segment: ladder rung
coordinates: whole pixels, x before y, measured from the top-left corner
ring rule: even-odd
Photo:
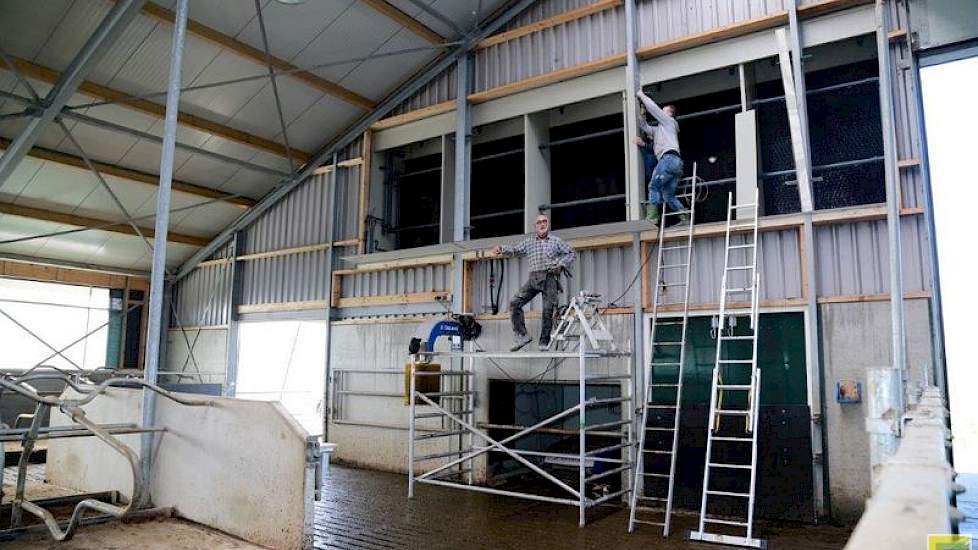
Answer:
[[[704,518],[701,520],[705,523],[728,525],[747,527],[749,524],[745,522],[741,522],[726,520],[714,519],[708,518]]]
[[[668,474],[652,473],[643,472],[642,475],[647,477],[664,478],[668,478],[672,477]]]
[[[742,293],[751,292],[754,290],[753,287],[735,287],[733,288],[729,288],[725,289],[726,292],[731,293]]]
[[[721,409],[714,412],[720,415],[741,416],[745,416],[749,415],[751,411],[743,410],[725,410]]]
[[[640,500],[648,501],[653,502],[665,502],[669,499],[662,497],[656,497],[640,496],[635,497]],[[643,511],[656,511],[656,509],[649,509],[645,507],[636,507],[636,509],[643,509]]]
[[[731,205],[731,210],[734,210],[748,208],[756,208],[758,204],[754,203],[747,203],[743,204]]]
[[[675,428],[669,427],[646,427],[645,430],[648,431],[674,431]]]
[[[679,346],[683,345],[683,342],[655,342],[651,345],[656,346]]]
[[[651,364],[653,367],[660,366],[678,366],[681,364],[678,362],[654,362]]]
[[[751,265],[744,265],[742,266],[732,266],[725,268],[729,271],[740,270],[748,270],[755,269],[755,266]]]
[[[751,340],[755,338],[755,335],[738,335],[736,336],[721,336],[720,339],[723,340]]]
[[[710,467],[730,469],[749,469],[753,468],[749,465],[734,464],[724,463],[712,463],[708,463]]]
[[[648,387],[672,387],[674,388],[679,387],[679,384],[665,384],[652,383],[648,384]]]
[[[435,413],[428,413],[416,414],[414,418],[417,419],[433,418],[437,418],[445,416],[445,413],[437,412]],[[464,410],[466,411],[453,412],[454,415],[459,416],[466,415],[474,412],[471,410]]]
[[[590,375],[585,377],[585,380],[589,381],[608,380],[613,380],[630,379],[632,375],[626,374],[620,375]]]
[[[658,522],[636,519],[631,521],[637,524],[641,524],[661,527],[664,526],[664,522]],[[636,507],[636,510],[649,511],[662,513],[662,510],[644,507]]]
[[[667,283],[661,282],[660,281],[659,286],[664,287],[673,287],[686,286],[687,283],[683,282],[673,283]]]
[[[745,391],[753,389],[753,385],[746,385],[726,384],[717,385],[717,388],[723,390],[730,390]]]
[[[588,431],[603,430],[607,428],[613,428],[631,424],[631,420],[623,420],[619,421],[615,421],[611,422],[592,425],[585,426],[583,430]]]
[[[664,450],[647,449],[643,449],[642,451],[643,453],[652,454],[662,454],[669,455],[673,454],[671,450],[668,451]]]
[[[742,493],[722,491],[717,491],[709,490],[705,492],[710,495],[721,496],[728,496],[735,497],[750,498],[751,495],[748,493]]]
[[[672,405],[666,405],[650,404],[646,404],[646,408],[655,409],[676,409],[677,407],[678,406]]]
[[[687,267],[689,265],[685,263],[681,263],[679,264],[673,264],[663,265],[659,266],[659,269],[666,269],[683,267]]]
[[[683,321],[677,321],[673,322],[667,321],[657,321],[655,324],[656,327],[665,326],[675,326],[684,325]]]
[[[753,364],[755,360],[737,359],[722,359],[717,361],[718,363],[725,364]]]
[[[687,249],[689,247],[686,245],[676,245],[678,246],[662,247],[663,252],[664,251],[677,250],[683,249]]]
[[[757,246],[753,243],[747,243],[749,244],[737,245],[732,245],[727,248],[731,249],[741,249],[746,248],[753,247]]]
[[[689,214],[691,211],[688,209],[684,209],[682,210],[668,211],[664,214],[665,216]]]
[[[739,437],[715,436],[710,438],[714,441],[720,441],[741,442],[753,442],[753,438]]]

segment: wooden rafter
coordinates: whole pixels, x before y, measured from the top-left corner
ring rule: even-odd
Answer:
[[[242,144],[273,153],[280,156],[286,156],[285,145],[185,112],[179,112],[178,121],[181,125],[189,127]],[[78,88],[79,93],[102,100],[114,101],[133,109],[162,119],[165,115],[165,106],[143,99],[129,99],[130,94],[85,80]],[[51,84],[57,83],[61,76],[60,72],[53,69],[21,58],[13,57],[13,61],[18,70],[25,76]],[[302,162],[306,162],[312,157],[308,152],[292,149],[293,155]]]
[[[247,59],[256,62],[264,67],[266,63],[265,52],[261,50],[222,33],[217,30],[192,20],[187,21],[187,31],[216,45],[234,52]],[[371,110],[376,107],[376,102],[362,95],[307,71],[288,72],[290,77],[294,78],[324,93],[366,110]],[[148,1],[143,8],[143,13],[165,23],[172,24],[174,20],[174,12],[168,9]],[[271,56],[272,65],[278,70],[285,71],[296,71],[297,67],[279,57]]]
[[[245,197],[232,197],[226,193],[218,190],[190,183],[174,180],[172,184],[172,190],[210,199],[220,199],[237,206],[246,208],[256,205],[256,200]],[[97,170],[104,175],[108,175],[153,186],[158,186],[160,176],[115,165],[94,161],[93,162]],[[87,166],[82,158],[58,151],[38,147],[34,147],[27,155],[39,159],[88,170]],[[0,150],[6,149],[9,145],[10,141],[4,138],[0,138]]]
[[[130,235],[137,235],[136,231],[126,222],[121,222],[109,226],[101,227],[112,221],[49,210],[24,206],[0,201],[0,214],[4,214],[80,227],[95,228],[99,230]],[[211,239],[172,232],[167,232],[167,240],[171,242],[185,244],[198,247],[204,247]],[[147,238],[153,238],[155,233],[153,228],[140,227],[140,229]]]
[[[385,0],[359,0],[376,11],[386,16],[423,39],[432,44],[437,45],[444,43],[447,39]]]

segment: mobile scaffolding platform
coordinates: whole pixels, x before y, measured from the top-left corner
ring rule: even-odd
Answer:
[[[408,467],[408,498],[414,497],[415,483],[420,483],[574,506],[579,509],[579,525],[584,526],[586,510],[621,497],[631,491],[631,471],[635,463],[633,384],[631,352],[618,351],[599,311],[599,295],[583,292],[574,297],[563,311],[552,336],[550,350],[535,352],[504,352],[472,351],[470,342],[463,351],[423,351],[411,356],[407,378],[410,411]],[[576,404],[501,439],[494,438],[478,427],[475,417],[475,399],[474,378],[477,361],[505,359],[563,361],[577,359],[578,400]],[[561,497],[481,486],[474,483],[474,460],[491,452],[503,453],[567,494]],[[574,416],[580,418],[574,431],[578,437],[577,452],[558,453],[516,448],[513,443],[530,434],[543,432],[553,423]],[[622,396],[600,398],[586,395],[587,383],[616,381],[622,386]],[[588,487],[614,475],[622,476],[621,489],[595,498],[588,497]],[[587,424],[587,411],[619,405],[622,417],[616,421]],[[626,371],[614,374],[592,372],[594,361],[616,357],[626,359]],[[540,466],[557,463],[577,469],[577,483],[566,483]],[[612,445],[587,449],[587,435],[599,433],[606,437],[609,431],[621,441]],[[448,441],[448,450],[419,454],[419,443],[443,438]],[[451,459],[418,474],[414,468],[420,463],[439,459]],[[453,369],[429,368],[436,359],[450,359],[457,367]],[[418,430],[436,427],[419,423],[440,422],[440,430],[418,435]],[[572,348],[564,350],[554,349],[562,346]]]

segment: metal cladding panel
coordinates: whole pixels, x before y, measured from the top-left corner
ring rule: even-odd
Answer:
[[[620,6],[552,27],[479,50],[476,54],[475,75],[475,90],[481,91],[581,64],[623,53],[625,49],[624,8]]]
[[[542,0],[535,3],[519,15],[511,20],[500,32],[505,32],[534,23],[576,9],[588,6],[592,4],[595,0]]]
[[[327,210],[326,205],[329,175],[325,174],[312,177],[267,211],[254,223],[248,226],[246,233],[245,253],[249,254],[281,249],[322,243],[326,241]]]
[[[398,115],[455,99],[456,95],[456,84],[457,66],[453,65],[420,89],[408,99],[392,110],[391,115]]]
[[[177,284],[173,292],[174,308],[179,319],[175,319],[171,311],[170,322],[171,327],[186,326],[207,326],[226,325],[231,268],[229,263],[201,267],[195,270]]]
[[[758,262],[761,278],[761,300],[782,300],[802,297],[799,242],[798,231],[794,229],[761,232]],[[694,239],[689,304],[719,304],[724,260],[725,236],[698,238]],[[660,304],[682,304],[684,298],[683,287],[670,286],[660,287]],[[731,271],[728,280],[728,288],[744,288],[749,285],[748,270]],[[733,249],[730,254],[730,266],[739,266],[752,264],[751,254],[745,249]],[[663,259],[664,265],[673,265],[685,263],[687,254],[683,251],[666,250]],[[655,279],[657,256],[657,245],[651,245],[649,265],[650,290]],[[665,269],[664,282],[668,284],[682,281],[683,269]],[[736,234],[731,237],[731,245],[745,244],[748,235]],[[728,301],[741,302],[746,299],[746,295],[732,294]],[[678,242],[671,241],[666,246],[678,246]]]
[[[656,0],[637,3],[637,8],[640,46],[647,46],[711,30],[747,20],[777,13],[786,9],[785,0],[701,0],[691,2],[687,0]]]
[[[617,299],[617,306],[632,306],[629,295],[622,297],[637,269],[632,258],[630,246],[608,248],[579,250],[577,259],[571,267],[572,279],[563,278],[564,293],[560,301],[565,302],[573,295],[582,290],[601,294],[605,302]],[[505,264],[504,273],[500,281],[499,261],[495,261],[495,287],[499,292],[499,311],[506,311],[510,301],[529,277],[527,262],[521,258],[507,258],[500,260]],[[472,307],[474,313],[478,314],[491,312],[491,302],[489,285],[491,260],[476,261],[473,274]],[[542,306],[541,297],[536,297],[528,307],[532,310],[540,310]]]
[[[337,170],[335,198],[337,206],[334,229],[334,240],[340,241],[358,238],[359,223],[358,221],[361,166]]]
[[[326,300],[326,281],[330,271],[326,261],[326,252],[322,250],[257,259],[239,263],[242,270],[242,304],[251,305]]]
[[[886,220],[878,220],[853,223],[837,224],[817,227],[815,235],[818,296],[880,295],[889,292],[889,249]],[[923,216],[904,216],[901,220],[902,254],[905,292],[921,292],[930,290],[930,276],[927,260],[927,241],[926,224]]]
[[[376,271],[344,275],[342,282],[342,298],[359,297],[387,296],[401,294],[447,291],[451,288],[451,264],[446,264],[402,268],[385,271]]]

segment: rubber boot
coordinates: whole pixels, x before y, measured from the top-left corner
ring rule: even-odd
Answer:
[[[689,225],[691,222],[689,214],[680,214],[677,223],[673,227],[678,227],[685,226]]]
[[[645,219],[650,222],[654,224],[658,225],[660,218],[660,213],[658,205],[651,204],[647,205],[647,206]]]

